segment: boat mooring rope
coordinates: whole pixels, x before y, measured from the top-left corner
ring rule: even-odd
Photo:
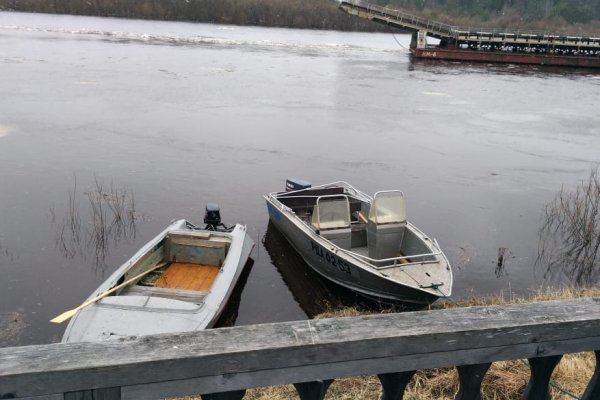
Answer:
[[[407,48],[396,38],[395,34],[392,34],[392,35],[394,39],[400,47],[401,47],[405,50],[411,53],[415,52],[412,49],[408,48]]]
[[[561,392],[572,398],[577,400],[581,400],[581,398],[564,388],[553,380],[554,379],[550,379],[549,384],[556,389]],[[524,364],[529,367],[529,364],[527,360],[521,360],[523,364]]]
[[[439,292],[441,296],[440,297],[442,298],[446,301],[455,306],[458,306],[458,303],[457,303],[450,298],[450,297],[445,295],[438,287],[433,288],[438,292]]]

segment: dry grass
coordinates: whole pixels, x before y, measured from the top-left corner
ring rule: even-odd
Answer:
[[[344,400],[367,399],[378,399],[381,391],[381,386],[377,377],[373,376],[361,376],[359,377],[336,379],[329,388],[325,397],[326,400]],[[300,399],[292,384],[272,387],[253,389],[248,390],[243,400],[269,400]]]
[[[482,386],[482,400],[519,400],[529,380],[529,369],[524,360],[513,360],[494,363],[485,377]],[[458,389],[458,372],[453,368],[418,370],[407,388],[404,396],[405,400],[444,400],[453,399]],[[595,359],[593,353],[567,354],[555,369],[552,380],[562,388],[580,397],[588,383],[595,367]],[[325,398],[327,400],[378,400],[381,395],[381,386],[376,376],[363,376],[336,380],[330,387]],[[300,399],[292,385],[283,385],[273,387],[252,389],[248,390],[244,400],[271,400]],[[571,400],[574,398],[553,387],[551,387],[552,400]]]
[[[482,384],[482,400],[519,400],[529,380],[529,369],[525,360],[513,360],[493,363]],[[455,368],[419,370],[406,388],[404,400],[444,400],[453,399],[458,389],[458,374]],[[518,297],[510,293],[501,293],[497,296],[485,298],[473,296],[456,302],[449,301],[433,306],[432,309],[526,303],[550,300],[564,300],[585,297],[600,297],[600,289],[590,288],[586,289],[564,289],[535,291],[527,297]],[[593,373],[595,366],[595,355],[590,352],[565,355],[555,370],[552,377],[553,382],[562,389],[581,397]],[[337,379],[330,387],[325,398],[327,400],[378,400],[381,395],[381,386],[376,375]],[[249,389],[243,400],[277,400],[300,399],[292,384],[272,387]],[[320,314],[317,318],[347,317],[361,315],[360,311],[354,308],[339,309]],[[572,400],[573,397],[552,386],[551,390],[552,400]],[[196,399],[188,396],[189,400]]]
[[[566,300],[579,298],[600,297],[600,288],[564,288],[560,289],[545,289],[532,291],[528,296],[518,296],[511,292],[501,292],[495,296],[483,297],[473,295],[457,301],[452,301],[440,302],[433,305],[431,309],[443,309],[461,307],[486,306],[493,305],[535,303],[536,302],[554,300]]]
[[[316,319],[337,318],[344,317],[353,317],[361,315],[366,313],[354,307],[346,307],[341,309],[333,310],[329,310],[322,313],[313,317]],[[381,311],[384,312],[386,311]]]

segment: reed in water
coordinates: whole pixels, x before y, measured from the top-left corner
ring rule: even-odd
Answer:
[[[540,236],[536,266],[542,269],[545,280],[551,283],[559,283],[565,279],[577,286],[581,287],[598,285],[600,278],[600,177],[599,167],[591,171],[588,179],[582,182],[572,190],[562,188],[551,203],[546,206],[543,213],[543,222],[539,232]]]
[[[95,176],[93,188],[83,192],[84,200],[78,189],[77,179],[75,176],[73,187],[68,194],[67,205],[64,217],[58,219],[54,207],[50,208],[51,221],[56,235],[55,240],[57,246],[66,258],[72,258],[79,255],[86,259],[86,254],[93,254],[96,267],[103,267],[105,258],[108,254],[111,243],[117,243],[122,240],[135,238],[137,230],[136,225],[140,215],[136,210],[135,198],[132,192],[115,186],[112,181],[108,184]]]

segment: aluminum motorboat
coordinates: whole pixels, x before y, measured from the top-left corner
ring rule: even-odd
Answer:
[[[450,297],[452,288],[453,278],[451,266],[436,240],[428,236],[407,220],[404,193],[399,190],[379,191],[371,197],[343,181],[316,186],[302,180],[288,179],[286,183],[286,191],[271,193],[265,196],[271,222],[277,228],[311,268],[325,278],[371,299],[384,303],[406,303],[429,304],[442,297]]]
[[[199,228],[182,219],[172,223],[119,268],[89,296],[88,300],[72,318],[63,336],[62,342],[80,342],[173,332],[193,331],[213,327],[222,313],[254,245],[244,226],[239,224],[224,231]],[[215,228],[218,223],[206,227]],[[207,215],[215,210],[207,210]]]

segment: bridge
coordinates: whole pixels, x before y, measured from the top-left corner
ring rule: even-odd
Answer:
[[[480,400],[481,383],[493,361],[528,359],[531,375],[522,400],[548,400],[551,374],[564,353],[595,351],[596,369],[585,391],[577,394],[583,400],[600,399],[600,299],[589,298],[575,300],[437,310],[265,324],[83,343],[61,343],[0,349],[0,399],[29,398],[52,400],[102,399],[106,400],[151,399],[198,394],[205,400],[241,400],[248,388],[292,383],[303,400],[322,400],[334,379],[350,376],[378,375],[384,400],[402,400],[407,385],[418,369],[456,367],[461,381],[455,400]]]
[[[414,33],[411,49],[421,49],[415,55],[433,54],[425,48],[441,50],[440,55],[457,60],[465,59],[477,61],[499,61],[523,63],[588,66],[593,67],[600,66],[600,34],[562,33],[554,33],[539,31],[460,27],[426,19],[403,11],[380,6],[360,0],[342,0],[338,7],[346,13]],[[441,40],[439,46],[429,46],[426,41],[427,36]],[[464,54],[459,52],[467,50],[480,53],[478,54]],[[541,55],[546,56],[545,58],[536,57]]]

